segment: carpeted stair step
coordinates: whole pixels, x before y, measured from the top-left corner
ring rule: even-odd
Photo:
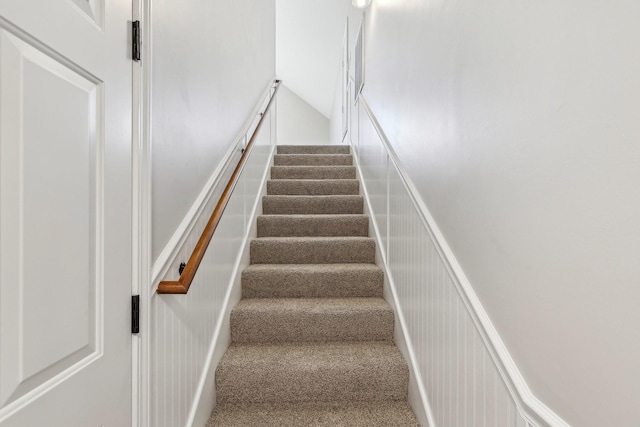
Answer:
[[[277,154],[350,154],[350,147],[347,145],[277,145]]]
[[[363,196],[355,195],[329,195],[321,196],[265,195],[262,200],[263,214],[270,214],[363,214],[364,201]]]
[[[392,342],[334,342],[330,343],[281,343],[277,345],[257,344],[232,344],[223,357],[216,370],[216,397],[218,402],[259,402],[344,401],[407,400],[408,369],[403,357]]]
[[[384,427],[416,427],[420,426],[406,401],[379,401],[367,402],[349,401],[347,402],[297,402],[253,403],[249,404],[227,403],[218,405],[212,417],[206,427],[243,427],[250,426],[273,427]]]
[[[250,244],[250,264],[318,264],[341,263],[375,263],[375,239],[364,237],[266,237],[252,240]]]
[[[327,146],[278,146],[267,187],[267,195],[262,198],[263,214],[257,218],[257,237],[250,242],[250,264],[241,274],[242,299],[231,313],[231,345],[216,368],[216,409],[206,426],[350,426],[419,426],[407,402],[409,374],[406,362],[394,344],[394,312],[383,296],[384,273],[375,263],[375,240],[368,237],[369,219],[363,212],[364,203],[349,146],[331,145]]]
[[[359,181],[347,179],[321,179],[317,180],[299,179],[276,179],[267,181],[267,194],[272,195],[359,195]]]
[[[393,341],[394,312],[384,298],[292,298],[288,299],[270,298],[242,299],[231,313],[231,336],[234,343],[318,342],[353,341]]]
[[[271,169],[271,179],[356,179],[356,168],[353,166],[273,166]]]
[[[376,264],[258,264],[248,266],[241,274],[242,298],[308,298],[315,297],[328,298],[351,297],[381,297],[383,293],[383,272]]]
[[[349,154],[276,154],[274,157],[274,166],[312,166],[345,165],[353,165],[353,157]]]
[[[368,229],[369,221],[366,215],[351,214],[349,215],[262,215],[257,218],[257,237],[302,237],[313,236],[317,237],[322,236],[368,236]]]

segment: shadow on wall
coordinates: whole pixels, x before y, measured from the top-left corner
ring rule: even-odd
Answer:
[[[329,119],[288,88],[284,84],[280,90],[277,107],[277,123],[278,145],[301,145],[328,144],[330,141],[330,123]]]

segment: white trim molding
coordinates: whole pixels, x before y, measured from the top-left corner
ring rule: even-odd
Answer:
[[[151,0],[133,0],[132,20],[141,22],[141,37],[146,42],[139,62],[133,61],[133,93],[132,142],[133,148],[132,181],[133,185],[132,192],[132,295],[138,295],[144,304],[140,313],[140,334],[132,334],[132,426],[149,427],[150,404],[149,334],[150,312],[148,303],[150,299],[151,247],[151,93],[151,5]]]
[[[399,288],[401,277],[394,277],[394,268],[399,269],[411,261],[396,260],[403,252],[395,247],[402,238],[391,233],[392,226],[396,230],[404,225],[390,224],[394,216],[390,210],[399,208],[391,203],[391,197],[403,192],[405,210],[411,210],[418,226],[410,229],[408,234],[412,235],[421,227],[427,242],[420,246],[438,265],[443,277],[436,279],[443,283],[450,283],[452,289],[432,291],[449,305],[439,310],[446,310],[450,307],[452,312],[444,319],[455,318],[458,326],[440,326],[442,334],[452,333],[455,344],[464,355],[456,355],[459,365],[451,367],[453,362],[442,362],[442,355],[435,354],[435,366],[443,366],[447,363],[452,372],[458,372],[447,380],[451,383],[468,381],[460,373],[464,363],[477,364],[472,359],[482,352],[482,378],[489,378],[487,363],[491,364],[495,373],[489,389],[496,403],[491,416],[504,416],[510,420],[510,424],[502,422],[498,425],[528,425],[539,427],[571,427],[568,423],[550,409],[533,394],[519,370],[460,265],[411,179],[406,172],[375,115],[361,93],[356,109],[364,111],[358,114],[357,129],[350,129],[350,133],[357,133],[357,140],[351,143],[377,240],[383,255],[381,261],[389,282],[392,302],[395,306],[407,347],[405,356],[409,359],[411,371],[415,374],[421,402],[425,412],[422,417],[432,427],[441,419],[457,419],[452,406],[443,406],[442,398],[429,398],[430,385],[425,384],[425,375],[435,376],[434,372],[420,372],[419,361],[416,356],[416,348],[410,332],[415,326],[408,326],[404,307],[400,307]],[[367,150],[367,145],[378,138],[384,150],[378,148]],[[451,389],[464,398],[474,399],[464,395],[464,386],[456,386]],[[479,343],[473,350],[473,356],[468,355],[471,347],[464,338],[477,335],[467,340]],[[512,403],[498,403],[504,396],[510,396]],[[368,175],[372,188],[368,188]],[[469,322],[470,327],[462,322]],[[441,414],[447,412],[446,417]]]

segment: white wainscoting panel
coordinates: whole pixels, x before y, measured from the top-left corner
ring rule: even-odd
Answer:
[[[533,426],[522,416],[517,403],[492,356],[464,298],[460,293],[446,259],[423,219],[409,189],[367,111],[360,104],[352,114],[350,138],[369,205],[371,218],[377,232],[385,269],[397,300],[392,302],[403,318],[405,339],[413,351],[412,369],[427,395],[422,397],[432,414],[418,414],[419,419],[431,419],[434,427],[526,427]],[[352,127],[357,123],[357,131]]]
[[[218,361],[211,361],[214,344],[227,347],[229,342],[216,338],[231,295],[231,288],[247,262],[242,256],[255,220],[258,199],[262,193],[276,141],[272,127],[275,120],[269,112],[247,163],[188,293],[184,295],[161,295],[154,293],[151,300],[151,404],[150,425],[157,427],[174,427],[191,425],[201,396],[211,396],[211,390],[203,391],[211,365]],[[195,223],[174,259],[170,260],[171,268],[161,279],[175,280],[178,276],[176,268],[181,262],[186,262],[241,155],[241,143],[222,174]],[[206,402],[209,412],[213,409],[214,401]]]
[[[366,184],[369,200],[373,211],[372,220],[375,221],[382,240],[381,253],[385,260],[387,256],[387,204],[388,188],[387,169],[388,161],[384,147],[379,138],[371,122],[367,120],[361,120],[359,123],[359,141],[357,153],[362,177]],[[366,112],[360,112],[360,117],[366,117]]]

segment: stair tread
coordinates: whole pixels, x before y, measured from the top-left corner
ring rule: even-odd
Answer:
[[[394,313],[388,303],[381,297],[373,298],[263,298],[243,299],[233,310],[231,314],[232,341],[245,343],[270,342],[321,342],[344,341],[392,341],[393,335]]]
[[[332,264],[255,264],[247,266],[244,271],[249,273],[256,272],[287,272],[295,274],[316,273],[336,273],[369,272],[369,271],[382,272],[381,268],[377,264],[361,263],[336,263]]]
[[[250,244],[250,264],[274,264],[279,263],[286,264],[329,263],[375,263],[375,240],[368,237],[352,236],[340,237],[261,237],[252,240]]]
[[[301,165],[353,165],[353,156],[350,154],[276,154],[274,157],[274,166]]]
[[[326,158],[330,159],[335,158],[352,158],[352,154],[348,153],[276,153],[274,158],[281,158],[279,159],[288,158]],[[326,146],[316,146],[319,147],[328,147]],[[295,147],[294,145],[289,147]]]
[[[282,184],[287,183],[298,183],[310,185],[313,184],[321,184],[344,183],[359,183],[359,179],[343,178],[321,179],[311,179],[289,178],[285,178],[281,179],[269,179],[267,182]]]
[[[271,179],[356,179],[356,170],[355,166],[336,166],[331,165],[327,166],[271,166]]]
[[[346,145],[277,145],[277,154],[350,154],[350,146]]]
[[[242,294],[244,298],[257,297],[285,297],[290,298],[313,297],[377,297],[382,296],[383,281],[383,273],[380,267],[374,264],[355,264],[253,264],[245,268],[242,274]]]
[[[345,178],[319,179],[312,179],[290,178],[285,178],[281,179],[275,179],[277,180],[270,179],[266,182],[287,183],[289,182],[294,183],[298,183],[311,184],[316,183],[320,184],[343,183],[359,183],[359,179]]]
[[[263,212],[266,214],[363,214],[364,201],[363,196],[357,195],[265,195],[262,200]]]
[[[350,200],[363,200],[363,196],[359,195],[344,195],[340,194],[324,195],[268,195],[263,196],[263,200],[284,200],[288,202],[295,202],[296,200],[303,201],[324,201],[337,200],[341,201]]]
[[[325,314],[329,315],[345,313],[357,313],[373,311],[379,312],[383,311],[388,312],[394,312],[389,304],[381,297],[374,297],[370,298],[364,297],[355,297],[351,298],[258,298],[242,299],[233,310],[235,313],[273,312],[284,313],[296,313]]]
[[[365,341],[361,342],[283,343],[277,344],[248,344],[232,343],[218,365],[216,376],[217,396],[220,402],[235,401],[253,402],[286,401],[387,400],[397,400],[406,399],[408,379],[408,368],[404,359],[392,341]]]
[[[364,214],[263,214],[258,216],[258,218],[267,218],[271,219],[284,218],[296,218],[308,220],[315,219],[330,219],[334,218],[339,219],[364,218],[368,218],[368,215]]]
[[[368,229],[369,221],[368,216],[361,214],[286,214],[272,215],[260,215],[257,219],[257,237],[314,236],[368,236],[369,228]]]
[[[284,179],[271,179],[267,181],[267,194],[270,195],[359,195],[359,181],[355,179]]]
[[[271,167],[274,169],[278,169],[285,170],[283,169],[300,170],[327,170],[331,169],[340,170],[354,170],[357,168],[352,165],[276,165]],[[302,177],[298,179],[303,179]]]
[[[375,242],[374,238],[362,236],[279,236],[277,237],[261,237],[253,239],[252,242],[288,242],[292,243],[303,242],[316,242],[321,243],[325,242],[329,243],[334,242]]]
[[[386,427],[390,426],[405,427],[415,427],[420,426],[406,401],[381,401],[369,402],[347,401],[345,402],[286,402],[264,403],[226,403],[218,405],[205,427],[234,427],[255,426],[259,425],[265,427],[295,427],[302,426],[317,427],[324,426],[347,427]]]
[[[233,367],[240,367],[247,368],[246,372],[261,367],[274,372],[278,371],[283,372],[294,370],[315,371],[323,369],[332,369],[336,367],[360,370],[367,365],[383,368],[406,367],[406,363],[394,343],[385,341],[372,341],[370,342],[341,342],[319,343],[284,343],[272,344],[268,343],[244,344],[235,343],[231,344],[219,364],[220,371]]]

